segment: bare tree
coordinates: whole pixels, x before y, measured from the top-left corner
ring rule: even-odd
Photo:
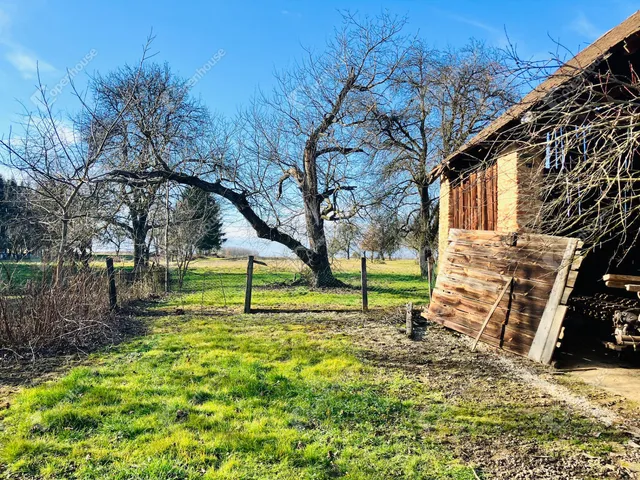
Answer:
[[[637,51],[630,46],[618,46],[617,55],[608,54],[589,65],[576,61],[565,63],[560,56],[541,62],[525,61],[512,52],[520,77],[535,85],[555,70],[554,86],[561,82],[561,86],[548,90],[535,90],[523,100],[521,107],[525,113],[512,113],[509,118],[514,119],[490,139],[481,143],[489,150],[482,157],[489,159],[500,149],[515,144],[528,160],[531,170],[527,183],[522,188],[523,201],[534,207],[526,228],[551,235],[576,236],[583,240],[585,252],[600,250],[613,266],[623,263],[633,266],[638,253],[640,229],[640,132],[636,126],[640,111],[640,87],[637,71],[640,66]],[[594,260],[604,266],[605,262]]]
[[[219,207],[210,193],[204,192],[194,187],[187,187],[181,191],[171,218],[169,232],[170,238],[168,255],[176,262],[178,277],[178,286],[182,287],[187,270],[198,252],[214,252],[220,249],[225,240],[221,230],[222,225],[219,215]]]
[[[346,16],[344,27],[319,55],[310,52],[293,70],[278,75],[276,88],[272,95],[261,95],[241,118],[232,152],[227,141],[221,141],[195,161],[175,168],[166,162],[158,149],[153,149],[154,164],[143,170],[115,169],[112,173],[114,177],[134,181],[161,179],[194,186],[219,195],[231,202],[254,229],[259,237],[281,243],[293,251],[312,270],[314,286],[329,286],[338,284],[331,271],[324,222],[351,218],[363,204],[357,197],[356,188],[364,175],[366,119],[370,112],[367,108],[372,98],[383,93],[403,54],[403,42],[399,35],[404,22],[386,15],[377,19],[360,22],[354,16]]]
[[[197,101],[189,97],[189,88],[186,82],[177,78],[166,65],[147,64],[139,68],[126,66],[106,76],[96,76],[90,85],[99,118],[114,125],[107,136],[108,148],[103,151],[103,161],[107,169],[143,170],[151,165],[160,165],[169,170],[183,160],[192,143],[197,143],[205,134],[209,118],[207,110]],[[111,218],[112,222],[129,233],[133,242],[134,252],[134,271],[146,266],[149,257],[148,234],[156,226],[153,220],[154,208],[161,196],[160,188],[165,182],[160,179],[144,182],[120,182],[116,192],[122,203],[121,214]]]
[[[55,118],[48,100],[43,96],[42,106],[36,114],[26,113],[22,135],[0,140],[0,145],[4,147],[2,163],[13,170],[18,171],[25,180],[24,188],[31,190],[27,198],[32,202],[31,208],[52,245],[56,245],[57,277],[59,281],[65,259],[73,258],[73,252],[79,241],[86,239],[86,218],[96,211],[97,189],[92,180],[99,174],[98,155],[89,149],[86,140],[79,134],[76,123],[66,126],[59,120]],[[84,132],[92,137],[99,150],[103,145],[103,139],[97,131]]]
[[[104,244],[108,244],[114,247],[116,256],[119,257],[122,249],[122,247],[130,236],[129,232],[122,228],[118,225],[113,223],[107,223],[103,229],[99,237]]]
[[[437,177],[431,174],[433,168],[512,104],[515,99],[515,86],[506,71],[506,54],[477,42],[472,42],[463,48],[438,51],[417,40],[411,46],[401,66],[393,74],[391,94],[379,100],[373,107],[375,114],[372,128],[376,147],[386,152],[386,161],[380,162],[380,172],[383,198],[396,200],[400,207],[408,210],[405,227],[417,241],[422,275],[427,276],[427,259],[435,249],[437,237],[438,196],[433,187]]]
[[[347,222],[342,222],[337,225],[329,244],[329,250],[332,256],[343,251],[347,259],[350,259],[352,254],[356,251],[361,235],[359,226],[353,223]]]
[[[390,258],[394,253],[398,251],[401,245],[402,235],[401,223],[398,217],[391,212],[379,211],[372,214],[369,224],[362,237],[361,245],[362,251],[368,251],[377,253],[379,259],[384,261],[385,257]]]
[[[108,139],[123,114],[129,107],[130,98],[126,99],[121,108],[109,119],[100,118],[95,109],[85,103],[83,95],[72,86],[75,95],[82,106],[82,114],[67,121],[57,116],[43,86],[39,80],[40,101],[36,112],[26,110],[19,135],[9,134],[8,138],[0,139],[2,150],[1,163],[14,171],[20,172],[27,188],[33,190],[30,198],[34,201],[39,220],[46,228],[56,245],[56,281],[60,280],[65,260],[74,257],[74,248],[86,249],[88,218],[96,213],[100,197],[98,193],[101,186],[94,181],[103,173],[101,159],[108,146]],[[74,232],[78,233],[81,244],[75,244],[69,236]],[[141,66],[145,59],[151,39],[149,39],[143,50]]]

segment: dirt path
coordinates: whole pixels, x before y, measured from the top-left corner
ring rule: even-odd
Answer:
[[[571,372],[571,375],[592,386],[603,389],[614,395],[618,395],[640,404],[640,369],[634,369],[619,367],[601,367],[597,366],[588,369]]]

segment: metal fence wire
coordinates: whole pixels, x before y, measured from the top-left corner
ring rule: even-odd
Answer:
[[[182,276],[175,267],[170,269],[169,304],[184,309],[241,309],[246,311],[247,291],[250,292],[250,312],[289,311],[357,311],[363,309],[363,300],[370,309],[398,307],[411,303],[417,306],[427,305],[430,297],[429,281],[420,276],[420,270],[416,260],[410,259],[376,260],[348,259],[337,259],[333,261],[330,272],[337,281],[337,285],[330,288],[313,288],[312,273],[299,261],[294,259],[276,258],[202,258],[194,260]],[[247,274],[252,271],[250,283]],[[363,265],[367,273],[363,277]],[[366,279],[364,290],[362,278]]]

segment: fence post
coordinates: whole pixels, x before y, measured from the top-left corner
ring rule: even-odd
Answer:
[[[413,304],[414,303],[410,302],[406,305],[406,334],[409,338],[413,339]]]
[[[432,259],[430,256],[427,260],[428,278],[429,301],[429,303],[431,303],[433,288],[432,289],[433,272],[433,268]]]
[[[363,255],[361,259],[361,278],[362,300],[362,309],[364,312],[368,311],[368,293],[367,284],[366,255]]]
[[[115,275],[113,258],[109,257],[106,260],[106,265],[108,277],[109,299],[109,304],[112,311],[117,308],[117,296],[115,279]]]
[[[253,272],[254,256],[250,255],[248,258],[247,274],[246,285],[245,298],[244,313],[247,314],[251,313],[251,308],[252,286]]]

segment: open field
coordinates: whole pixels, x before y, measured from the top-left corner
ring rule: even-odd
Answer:
[[[43,265],[41,262],[33,260],[34,261],[25,260],[17,262],[16,261],[2,260],[0,263],[0,284],[10,284],[13,286],[23,286],[29,279],[36,279],[40,280],[49,275],[51,270],[48,265]]]
[[[329,290],[312,289],[305,285],[290,285],[304,273],[300,262],[288,259],[263,259],[267,266],[255,265],[254,276],[253,306],[257,308],[278,309],[357,309],[361,307],[360,278],[360,259],[335,260],[333,270],[337,277],[352,288]],[[246,277],[246,259],[223,259],[209,258],[194,261],[185,279],[183,289],[186,294],[173,298],[172,304],[186,306],[200,305],[238,307],[243,305]],[[428,304],[428,282],[420,278],[417,261],[405,259],[368,263],[369,304],[371,308],[383,308],[403,305],[410,301],[419,306]]]
[[[377,478],[454,479],[540,479],[629,478],[640,469],[640,450],[629,431],[638,427],[639,407],[581,384],[576,390],[560,384],[548,369],[485,349],[471,354],[468,340],[436,326],[429,325],[419,341],[411,341],[402,334],[403,315],[396,307],[408,301],[395,291],[419,292],[424,283],[411,273],[412,263],[396,260],[371,268],[381,287],[397,282],[395,288],[381,291],[378,303],[389,307],[366,314],[358,312],[311,312],[240,315],[237,308],[243,296],[228,293],[229,308],[173,315],[176,300],[169,298],[139,311],[146,333],[113,347],[73,361],[73,367],[46,373],[44,381],[23,377],[35,364],[16,374],[16,367],[0,367],[0,478],[148,479]],[[276,306],[307,300],[310,308],[339,306],[350,294],[357,306],[358,293],[328,294],[307,289],[304,295],[292,296],[289,289],[264,289]],[[225,270],[241,279],[245,262],[208,260],[195,262],[196,273]],[[292,269],[269,260],[267,283],[294,278]],[[355,266],[343,266],[343,280],[357,273]]]

